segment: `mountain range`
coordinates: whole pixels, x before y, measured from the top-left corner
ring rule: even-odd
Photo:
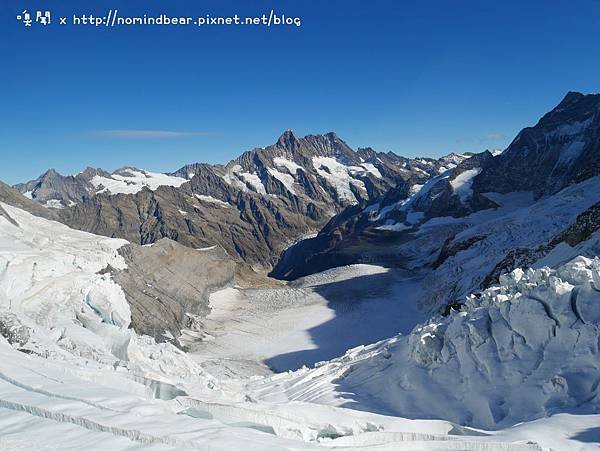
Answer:
[[[453,154],[437,159],[407,159],[391,153],[379,153],[369,148],[354,150],[333,133],[300,138],[291,131],[285,131],[274,145],[246,152],[226,165],[189,164],[171,174],[161,174],[128,167],[109,173],[103,170],[88,168],[73,176],[64,176],[51,169],[35,180],[13,186],[25,196],[46,207],[56,209],[56,218],[71,227],[107,236],[123,238],[135,243],[148,244],[166,237],[194,249],[219,244],[233,256],[262,269],[271,269],[285,248],[303,236],[317,232],[333,216],[348,207],[374,199],[394,187],[405,191],[454,166],[467,156]]]

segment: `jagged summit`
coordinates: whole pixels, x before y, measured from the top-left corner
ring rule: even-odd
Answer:
[[[543,126],[548,127],[565,122],[570,122],[586,120],[591,116],[597,114],[600,109],[600,94],[589,94],[585,95],[578,92],[569,92],[558,105],[540,119],[536,127]]]
[[[43,178],[48,177],[53,177],[61,175],[53,168],[49,168],[41,177]]]
[[[286,130],[279,138],[275,144],[262,149],[254,149],[263,154],[265,150],[272,153],[276,153],[283,149],[285,153],[293,157],[328,156],[336,155],[342,156],[348,160],[352,160],[351,155],[355,153],[335,132],[328,132],[324,134],[311,134],[301,137],[291,130]]]
[[[277,141],[277,144],[282,147],[293,150],[297,145],[300,139],[292,130],[288,129],[288,130],[284,131]]]

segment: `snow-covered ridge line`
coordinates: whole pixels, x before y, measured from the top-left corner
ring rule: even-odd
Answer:
[[[157,173],[130,168],[125,168],[112,174],[108,177],[99,175],[95,175],[90,181],[94,187],[98,189],[97,194],[107,192],[111,194],[134,194],[140,191],[145,187],[153,191],[157,189],[161,186],[169,186],[178,187],[187,182],[186,179],[161,173]]]

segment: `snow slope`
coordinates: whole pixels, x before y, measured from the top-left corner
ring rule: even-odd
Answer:
[[[118,248],[126,244],[125,240],[111,239],[71,230],[61,224],[36,217],[2,203],[3,208],[19,226],[12,225],[6,218],[0,218],[0,247],[2,251],[0,258],[0,307],[17,314],[22,318],[28,317],[37,324],[44,324],[60,327],[63,321],[71,321],[82,306],[100,316],[108,322],[120,326],[127,327],[129,323],[129,307],[120,288],[105,275],[97,274],[109,265],[117,269],[123,269],[126,263],[117,253]],[[62,302],[57,306],[53,298],[60,296]]]
[[[364,182],[358,179],[353,177],[353,174],[368,172],[374,172],[364,167],[346,166],[335,159],[330,157],[313,157],[312,162],[317,174],[325,179],[334,189],[339,199],[349,202],[350,204],[354,204],[358,202],[353,190],[359,190],[366,191]],[[379,173],[376,177],[380,177]]]
[[[481,168],[477,168],[473,169],[467,170],[461,173],[454,179],[450,183],[453,189],[455,194],[458,195],[463,203],[471,196],[472,192],[472,185],[474,177],[478,175],[481,171]]]

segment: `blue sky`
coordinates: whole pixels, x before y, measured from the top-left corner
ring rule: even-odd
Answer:
[[[127,164],[151,170],[170,171],[190,162],[225,162],[247,149],[271,144],[288,127],[302,135],[335,131],[353,147],[368,146],[409,156],[424,155],[436,156],[453,151],[475,151],[506,146],[521,128],[534,123],[569,91],[600,92],[598,46],[600,30],[600,3],[596,1],[385,1],[381,0],[191,1],[163,0],[94,1],[2,0],[0,7],[0,147],[2,154],[0,180],[12,183],[33,178],[51,166],[63,173],[75,173],[87,165],[111,170]],[[130,28],[58,27],[58,15],[100,13],[118,7],[120,15],[152,14],[189,15],[259,15],[270,10],[301,17],[302,27],[272,28],[225,27],[185,28]],[[22,10],[52,10],[55,24],[26,28],[14,18]]]

